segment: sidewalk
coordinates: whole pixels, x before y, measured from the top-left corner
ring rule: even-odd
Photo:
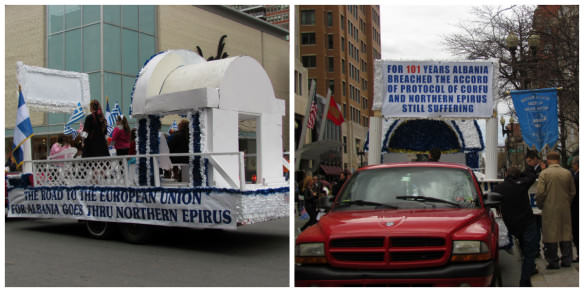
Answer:
[[[547,270],[546,268],[547,262],[542,258],[538,258],[536,261],[536,265],[539,273],[535,275],[531,278],[533,287],[579,287],[579,263],[572,263],[572,266],[568,268],[563,267],[558,270]],[[575,255],[575,248],[574,253]]]

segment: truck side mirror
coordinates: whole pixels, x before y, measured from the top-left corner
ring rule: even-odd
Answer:
[[[334,201],[334,197],[324,196],[320,196],[318,202],[318,207],[324,209],[328,212],[332,207],[332,202]]]
[[[503,195],[499,193],[495,192],[489,192],[483,196],[483,200],[485,207],[490,208],[494,208],[498,207],[501,203],[503,199]]]

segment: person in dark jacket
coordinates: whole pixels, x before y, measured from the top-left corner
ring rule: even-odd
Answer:
[[[303,182],[302,190],[302,194],[304,198],[304,206],[306,210],[309,215],[309,221],[300,229],[303,231],[310,226],[317,223],[317,218],[318,212],[317,205],[318,199],[318,195],[315,191],[315,186],[313,177],[307,176]]]
[[[189,122],[186,120],[182,120],[178,126],[178,131],[173,134],[172,138],[168,140],[168,145],[170,153],[189,153]],[[170,157],[172,163],[189,163],[189,156],[181,156],[179,157]]]
[[[83,130],[88,134],[85,138],[82,157],[90,157],[109,156],[107,142],[105,137],[107,133],[107,126],[106,121],[101,109],[100,103],[96,100],[92,100],[90,103],[90,108],[91,114],[86,117],[83,127]]]
[[[540,234],[537,230],[536,223],[536,219],[532,211],[528,191],[529,187],[533,184],[536,178],[535,173],[531,171],[526,172],[522,174],[518,168],[514,167],[510,167],[507,171],[504,182],[494,187],[494,192],[499,193],[503,196],[501,207],[504,222],[509,232],[519,240],[519,246],[523,255],[523,259],[521,271],[520,286],[525,287],[531,287],[531,282],[530,278],[535,271],[535,259],[539,249]]]

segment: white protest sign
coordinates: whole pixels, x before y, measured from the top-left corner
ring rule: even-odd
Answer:
[[[493,110],[493,62],[462,62],[418,61],[399,61],[377,60],[375,64],[375,92],[373,109],[382,111],[383,115],[387,117],[420,118],[487,118],[492,116]]]

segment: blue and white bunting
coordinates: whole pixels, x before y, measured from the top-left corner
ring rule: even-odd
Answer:
[[[33,136],[33,130],[28,109],[25,102],[20,85],[19,88],[19,100],[17,112],[17,116],[14,130],[13,149],[12,151],[14,163],[19,167],[23,162],[24,156],[24,152],[21,147],[27,140]]]

